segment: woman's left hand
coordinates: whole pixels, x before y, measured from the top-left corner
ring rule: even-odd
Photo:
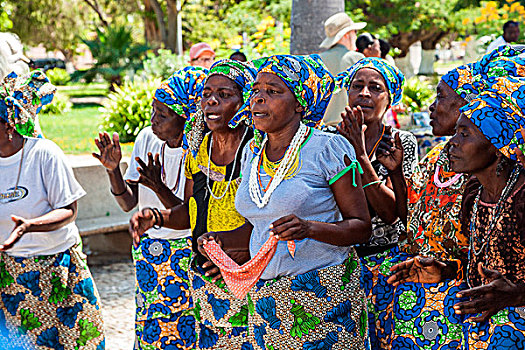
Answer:
[[[468,321],[475,322],[483,322],[487,320],[498,312],[506,307],[513,306],[523,306],[524,302],[525,287],[522,285],[516,285],[503,276],[499,271],[486,269],[479,262],[478,267],[478,272],[484,278],[490,281],[488,284],[462,291],[457,294],[457,298],[470,298],[469,301],[457,303],[454,307],[456,314],[482,314],[476,317],[470,317]]]
[[[364,116],[362,110],[360,106],[353,108],[346,106],[344,111],[341,115],[342,121],[337,127],[337,129],[341,135],[345,137],[352,145],[355,149],[356,155],[366,155],[365,132],[367,127],[364,123]]]
[[[277,239],[282,241],[301,240],[310,236],[312,224],[308,221],[297,217],[297,216],[292,214],[283,217],[277,220],[270,225],[270,235],[275,235]]]
[[[148,154],[148,164],[144,163],[144,161],[137,156],[136,160],[139,165],[137,169],[140,175],[139,179],[136,181],[128,181],[139,183],[149,188],[155,192],[159,192],[161,188],[165,186],[163,182],[162,183],[161,172],[162,166],[159,157],[158,152],[154,158],[150,151]]]
[[[20,238],[31,226],[29,220],[18,216],[12,215],[11,218],[14,223],[15,223],[15,227],[8,238],[0,247],[0,251],[5,251],[11,248]]]

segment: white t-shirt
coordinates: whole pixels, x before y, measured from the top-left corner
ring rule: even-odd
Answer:
[[[68,165],[61,149],[50,140],[33,138],[26,138],[24,149],[9,157],[0,158],[0,172],[1,176],[0,187],[0,242],[4,242],[9,236],[14,227],[11,215],[15,215],[30,219],[39,217],[51,211],[71,204],[84,196],[85,192],[75,178],[72,170]],[[12,256],[21,257],[29,257],[41,255],[53,255],[65,251],[80,242],[79,233],[74,221],[57,230],[48,232],[27,232],[6,253]],[[14,190],[20,168],[20,175],[17,190]],[[19,163],[24,152],[21,169]]]
[[[507,43],[503,37],[504,36],[499,36],[499,37],[492,42],[491,42],[487,48],[487,49],[486,53],[490,53],[492,51],[502,45],[507,45]]]
[[[147,155],[150,151],[154,157],[158,152],[162,163],[162,157],[161,150],[164,142],[153,134],[151,127],[145,127],[138,135],[135,142],[131,157],[130,164],[124,177],[125,180],[138,180],[140,175],[137,170],[138,164],[135,158],[139,157],[144,163],[148,164],[148,159]],[[186,179],[184,175],[183,152],[182,148],[171,148],[167,146],[164,149],[164,166],[166,177],[166,184],[179,199],[184,200],[184,189]],[[166,209],[158,197],[156,193],[147,187],[139,184],[138,197],[139,211],[146,207],[155,207],[161,209]],[[146,231],[150,238],[171,239],[191,236],[191,230],[174,230],[164,227],[157,230],[153,229]],[[179,182],[176,187],[177,177]]]

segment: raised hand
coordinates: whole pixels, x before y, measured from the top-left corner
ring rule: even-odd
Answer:
[[[113,133],[112,139],[110,138],[108,132],[99,133],[99,138],[95,138],[95,143],[100,153],[92,153],[93,157],[97,158],[107,170],[113,171],[118,167],[122,158],[122,154],[119,139],[118,133]]]
[[[137,169],[140,175],[138,180],[134,181],[127,180],[130,183],[139,183],[149,188],[155,192],[157,192],[166,185],[162,181],[161,175],[162,167],[159,157],[158,152],[154,158],[150,151],[148,154],[148,163],[146,164],[143,160],[136,156],[136,160],[140,166]]]
[[[459,292],[457,295],[458,298],[470,298],[470,300],[453,305],[457,314],[481,314],[474,317],[470,317],[468,321],[475,322],[484,322],[501,310],[510,306],[523,306],[525,303],[525,288],[524,284],[515,284],[502,275],[499,271],[487,269],[485,269],[480,262],[478,265],[478,271],[482,277],[490,282],[484,285]]]
[[[341,112],[342,121],[338,126],[337,124],[337,129],[342,136],[343,136],[351,143],[355,150],[357,155],[366,154],[365,136],[365,132],[367,127],[364,123],[364,115],[360,106],[352,108],[346,105],[345,110],[342,114]]]
[[[28,219],[13,215],[10,217],[15,224],[15,226],[7,240],[2,244],[0,246],[0,251],[5,251],[11,248],[20,238],[28,229],[31,225]]]
[[[376,156],[377,160],[383,165],[391,172],[399,169],[402,165],[404,153],[399,133],[396,133],[393,139],[385,132],[385,134],[379,144],[377,149]]]
[[[438,261],[433,258],[417,256],[404,262],[392,266],[390,270],[394,273],[388,278],[387,282],[395,286],[408,282],[429,283],[437,283],[442,281],[444,271],[447,266],[446,264]]]
[[[133,214],[130,220],[129,232],[132,238],[135,248],[137,248],[140,241],[140,237],[148,230],[154,226],[155,222],[155,218],[152,209],[148,208],[145,208],[140,211]]]

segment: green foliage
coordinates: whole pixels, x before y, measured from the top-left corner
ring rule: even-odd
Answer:
[[[81,78],[89,80],[98,74],[102,75],[107,82],[120,84],[125,71],[136,71],[142,67],[142,60],[148,48],[146,45],[137,44],[133,42],[131,30],[124,26],[114,25],[110,25],[108,28],[96,28],[96,38],[92,40],[82,39],[83,43],[87,45],[93,57],[96,61],[93,67],[87,70],[77,71],[72,75],[72,80],[77,80]]]
[[[176,71],[185,67],[185,61],[184,57],[173,53],[169,50],[159,49],[157,54],[150,52],[147,54],[147,58],[143,63],[144,67],[143,74],[147,77],[159,77],[163,79],[167,79]]]
[[[160,83],[160,79],[154,79],[143,82],[137,79],[135,82],[125,82],[121,87],[116,86],[115,91],[109,94],[108,99],[100,110],[103,118],[100,129],[110,132],[118,132],[122,142],[130,142],[134,140],[142,128],[150,124],[151,104],[154,92]]]
[[[8,3],[4,1],[0,1],[0,32],[3,31],[7,31],[12,28],[13,24],[10,18],[9,18],[11,11],[11,7]]]
[[[426,110],[431,103],[434,96],[434,91],[429,84],[424,81],[416,76],[406,81],[403,90],[403,104],[407,107],[408,111],[413,113],[422,111]]]
[[[43,114],[62,114],[71,110],[72,104],[69,99],[69,96],[58,91],[53,98],[52,102],[48,104],[43,106],[40,113]]]
[[[65,69],[55,67],[55,68],[46,71],[46,75],[49,79],[52,84],[58,86],[62,85],[66,85],[70,80],[70,76]]]

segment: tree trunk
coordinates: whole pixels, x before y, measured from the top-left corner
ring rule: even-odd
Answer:
[[[152,5],[150,0],[144,0],[144,18],[143,16],[144,24],[144,32],[146,43],[151,46],[156,47],[160,46],[162,42],[162,37],[159,29],[157,23],[155,12]]]
[[[408,53],[403,57],[396,57],[395,60],[396,67],[399,68],[404,75],[407,80],[414,76],[415,75],[414,68],[411,62],[410,57],[410,53],[408,50]]]
[[[157,24],[157,29],[160,36],[160,39],[162,43],[166,46],[166,39],[167,35],[164,17],[164,13],[161,6],[157,0],[144,0],[145,8],[147,3],[151,6],[151,8],[155,14],[155,16]]]
[[[429,75],[435,74],[434,73],[435,50],[437,45],[448,32],[437,29],[435,30],[437,31],[429,33],[427,38],[421,41],[422,50],[421,57],[421,61],[418,74]]]
[[[319,52],[319,46],[325,37],[324,28],[324,21],[336,13],[344,11],[344,0],[292,0],[291,27],[291,35],[290,52],[293,54],[309,54]]]
[[[178,22],[179,18],[177,6],[177,0],[167,0],[168,30],[167,28],[166,48],[170,50],[175,53],[178,53],[177,42],[177,36]]]

